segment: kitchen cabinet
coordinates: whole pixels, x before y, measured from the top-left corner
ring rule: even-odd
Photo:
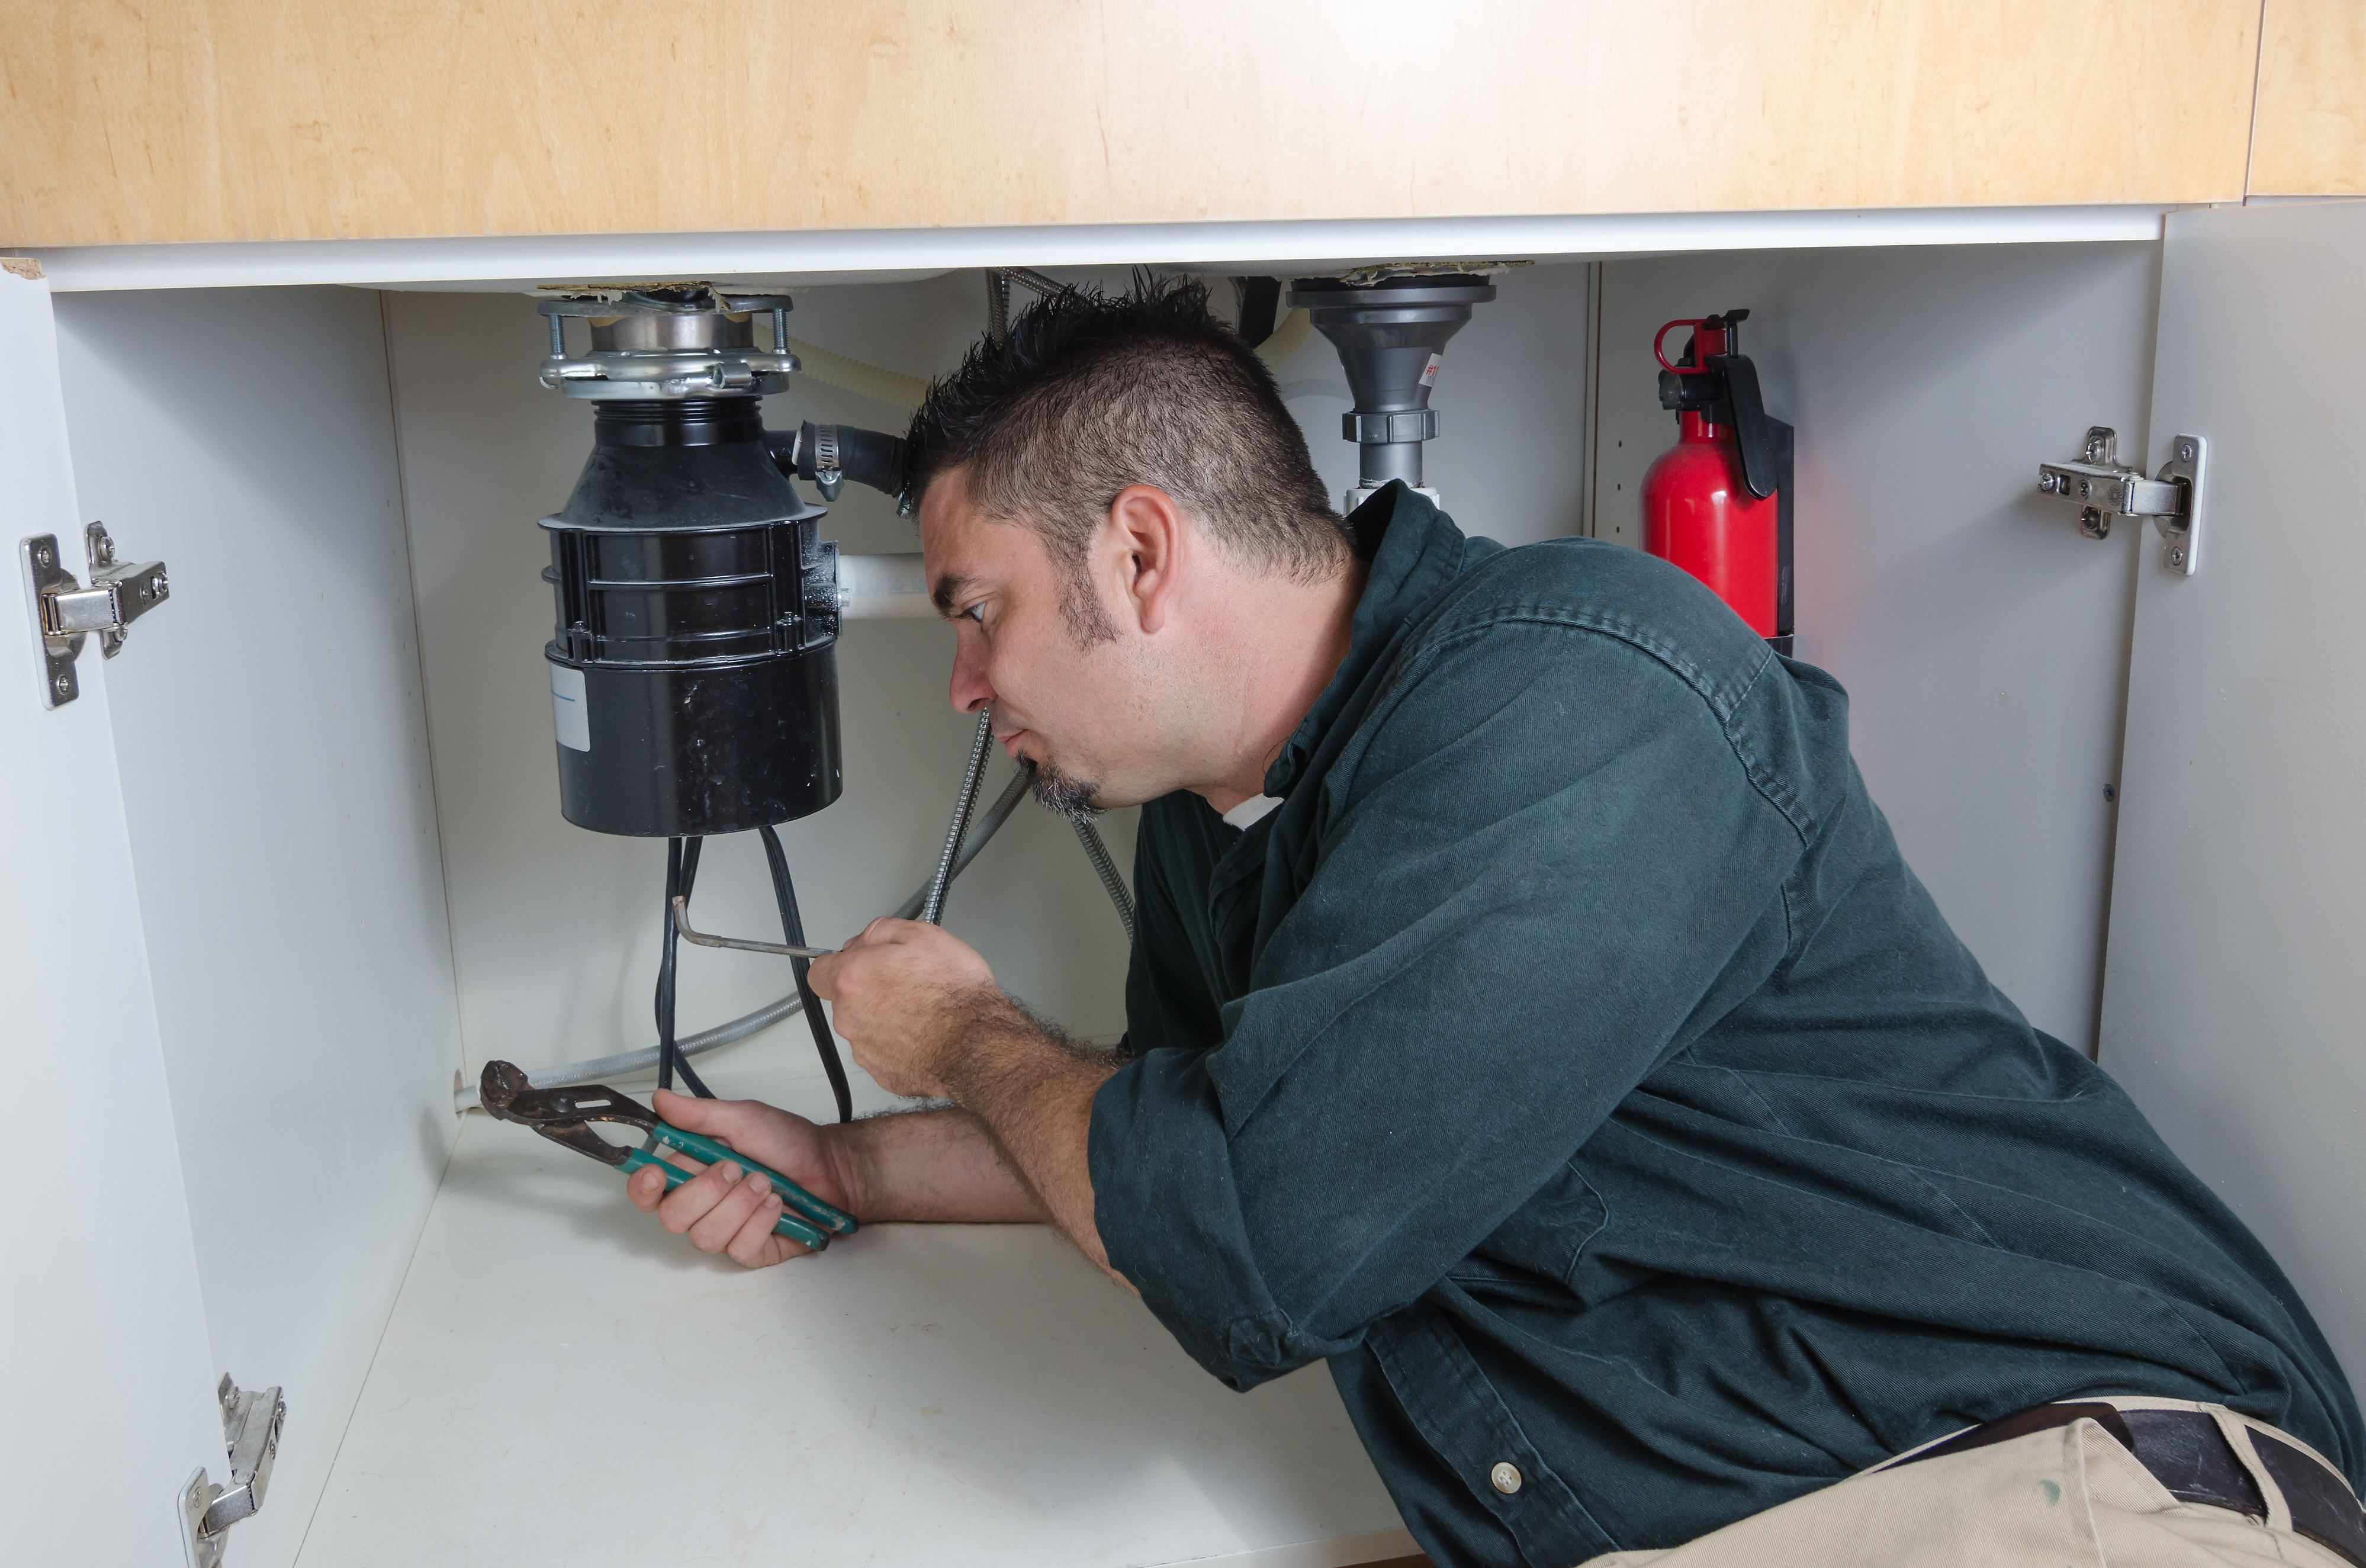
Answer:
[[[2366,232],[2366,202],[2061,216],[1757,215],[1737,229],[1662,227],[1649,256],[1576,219],[1424,220],[830,237],[807,233],[55,249],[0,274],[0,480],[18,539],[47,535],[84,579],[84,525],[103,519],[126,559],[164,559],[172,592],[52,710],[25,594],[0,595],[0,784],[12,818],[0,974],[38,1199],[7,1207],[9,1389],[21,1408],[62,1411],[6,1438],[45,1558],[102,1563],[179,1561],[178,1491],[199,1466],[223,1478],[213,1382],[284,1386],[289,1412],[269,1498],[227,1538],[232,1568],[389,1562],[1212,1562],[1326,1568],[1409,1551],[1320,1368],[1235,1397],[1196,1372],[1152,1321],[1039,1232],[884,1227],[817,1260],[749,1276],[691,1253],[625,1207],[605,1173],[452,1105],[489,1055],[535,1065],[644,1044],[657,931],[658,854],[566,826],[553,788],[540,533],[590,446],[585,410],[533,385],[544,341],[524,282],[609,276],[754,276],[796,297],[795,333],[912,376],[941,371],[983,325],[982,261],[1114,281],[1128,263],[1312,276],[1351,263],[1477,254],[1516,263],[1444,356],[1428,474],[1464,526],[1515,543],[1574,532],[1632,543],[1635,483],[1673,433],[1653,399],[1650,335],[1663,320],[1742,306],[1771,410],[1799,427],[1799,652],[1850,685],[1860,763],[1942,908],[2033,1020],[2119,1071],[2175,1145],[2275,1247],[2349,1366],[2366,1365],[2347,1106],[2360,1089],[2344,944],[2359,925],[2355,727],[2343,716],[2352,543],[2315,475],[2362,412],[2360,393],[2292,372],[2356,346],[2340,284]],[[842,640],[848,796],[785,832],[814,931],[839,936],[897,900],[930,864],[969,729],[943,703],[944,631],[912,621],[853,624]],[[948,918],[1018,993],[1088,1035],[1118,1031],[1122,938],[1065,828],[1028,812],[955,888]],[[2164,569],[2160,535],[2128,519],[2097,541],[2034,479],[2097,423],[2149,473],[2184,433],[2208,439],[2199,573]],[[1351,469],[1339,366],[1318,339],[1277,370],[1333,490]],[[685,1028],[737,1015],[783,985],[766,959],[700,951],[684,961]],[[777,1029],[715,1058],[717,1086],[823,1105],[808,1048]],[[771,908],[760,856],[720,841],[698,888],[715,929],[762,931]],[[909,524],[850,490],[824,528],[857,552],[913,548]],[[803,378],[772,415],[893,426],[896,409]]]
[[[2263,11],[2264,32],[2248,190],[2262,196],[2366,196],[2366,11],[2346,0],[2268,0]]]
[[[2245,197],[2262,39],[2259,0],[1913,0],[1876,7],[1833,0],[1633,6],[1612,0],[1484,0],[1447,8],[1403,0],[1087,7],[1072,0],[890,0],[794,8],[732,0],[660,20],[629,0],[534,0],[494,6],[440,0],[330,7],[291,0],[140,0],[106,6],[18,4],[0,45],[0,141],[17,153],[0,190],[0,245],[13,246],[1313,220],[1320,220],[2184,204]],[[2357,36],[2344,0],[2268,0],[2276,60],[2309,66],[2320,37]],[[2366,152],[2355,116],[2341,123],[2351,171]]]

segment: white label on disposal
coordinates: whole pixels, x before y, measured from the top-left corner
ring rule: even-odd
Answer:
[[[584,673],[580,670],[552,663],[548,667],[556,738],[558,745],[587,752],[592,749]]]
[[[1438,354],[1433,353],[1428,356],[1424,369],[1419,376],[1419,383],[1426,388],[1434,388],[1442,364],[1442,358]]]

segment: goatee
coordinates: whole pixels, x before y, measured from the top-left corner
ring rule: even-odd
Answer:
[[[1100,787],[1097,784],[1070,776],[1049,765],[1038,763],[1031,788],[1034,797],[1042,807],[1074,822],[1089,822],[1100,813],[1095,802]]]

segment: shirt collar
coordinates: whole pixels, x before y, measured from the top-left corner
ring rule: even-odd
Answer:
[[[1368,578],[1352,620],[1350,647],[1337,671],[1280,750],[1265,777],[1265,795],[1285,796],[1324,736],[1395,641],[1397,634],[1457,574],[1466,539],[1450,519],[1427,498],[1394,480],[1364,502],[1345,520],[1357,555],[1368,562]]]

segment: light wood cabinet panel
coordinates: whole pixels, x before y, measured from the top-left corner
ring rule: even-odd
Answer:
[[[2266,0],[2250,191],[2261,195],[2366,196],[2366,5],[2358,0]]]
[[[708,231],[2236,200],[2243,191],[2259,14],[2258,0],[1792,0],[1759,4],[1376,0],[1087,4],[1081,0],[861,0],[796,6],[738,0],[676,8],[631,0],[0,0],[0,242],[32,247],[131,242]]]

